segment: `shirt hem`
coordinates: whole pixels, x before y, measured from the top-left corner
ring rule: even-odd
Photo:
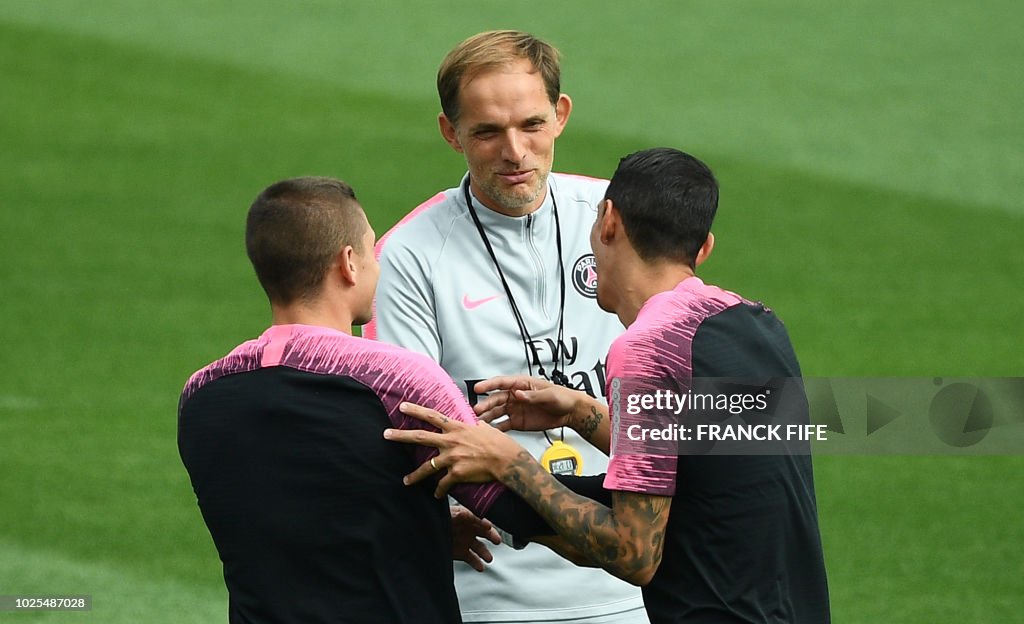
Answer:
[[[590,605],[579,607],[551,609],[533,609],[513,611],[466,611],[462,612],[463,621],[467,624],[489,624],[543,622],[553,621],[571,623],[599,617],[606,617],[634,612],[644,612],[643,598],[637,597],[596,605]]]

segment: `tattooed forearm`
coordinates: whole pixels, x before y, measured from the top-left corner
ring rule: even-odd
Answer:
[[[597,405],[592,402],[580,406],[571,418],[570,426],[592,445],[606,454],[609,453],[610,434],[606,409],[603,405]]]
[[[565,541],[596,564],[622,579],[638,584],[648,583],[661,560],[662,537],[669,510],[670,498],[618,492],[613,494],[613,510],[587,498],[576,494],[551,477],[527,452],[521,451],[500,479],[534,508]]]
[[[591,406],[588,414],[580,421],[577,431],[581,436],[589,441],[594,434],[604,417],[595,407]]]
[[[597,567],[595,563],[586,555],[562,537],[557,535],[551,536],[538,536],[530,539],[531,542],[541,544],[549,548],[554,551],[563,558],[573,563],[578,566],[587,567]]]

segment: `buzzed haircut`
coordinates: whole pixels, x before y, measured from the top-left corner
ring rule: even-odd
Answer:
[[[437,87],[443,112],[452,124],[457,123],[460,114],[459,95],[463,79],[470,79],[483,72],[507,66],[519,60],[528,60],[535,71],[540,71],[549,101],[555,106],[560,94],[560,54],[556,48],[528,33],[512,30],[495,30],[477,34],[463,41],[448,53],[441,63],[437,78]]]
[[[620,212],[627,237],[639,256],[645,261],[664,260],[685,263],[694,269],[697,254],[707,238],[717,210],[719,193],[718,184],[711,170],[702,162],[693,156],[672,148],[654,148],[632,153],[621,160],[604,195],[611,200]]]
[[[261,192],[249,209],[246,227],[246,250],[261,285],[272,303],[287,305],[299,300],[310,301],[318,297],[326,273],[340,251],[349,244],[360,253],[365,252],[362,241],[367,224],[353,190],[346,182],[326,177],[300,177],[275,183]]]

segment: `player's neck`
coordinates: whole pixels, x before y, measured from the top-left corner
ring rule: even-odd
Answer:
[[[272,304],[272,325],[278,325],[297,324],[335,329],[351,335],[353,316],[350,310],[335,306],[329,306],[318,302],[313,304],[301,303],[295,303],[287,305],[280,305]]]
[[[624,326],[629,327],[636,319],[640,310],[650,298],[657,294],[673,290],[683,280],[694,275],[694,271],[686,264],[666,263],[649,264],[645,263],[639,264],[631,274],[627,282],[629,286],[623,289],[619,303],[616,310],[617,315]]]

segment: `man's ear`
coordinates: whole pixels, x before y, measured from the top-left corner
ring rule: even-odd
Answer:
[[[354,286],[356,282],[358,270],[356,253],[354,249],[351,245],[346,245],[338,254],[336,258],[336,267],[343,282],[348,286]]]
[[[572,109],[572,101],[570,97],[563,93],[559,97],[555,105],[555,137],[560,136],[566,125],[570,116]]]
[[[695,262],[695,266],[700,266],[711,254],[714,247],[715,239],[713,233],[710,232],[699,250]]]
[[[464,151],[460,141],[459,141],[455,126],[447,117],[443,112],[438,115],[439,128],[443,138],[456,152],[463,153]]]
[[[607,245],[618,235],[622,232],[621,214],[612,200],[606,198],[599,213],[599,230],[601,242]]]

